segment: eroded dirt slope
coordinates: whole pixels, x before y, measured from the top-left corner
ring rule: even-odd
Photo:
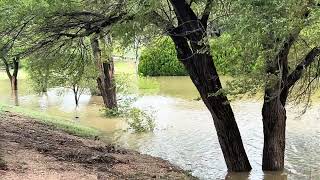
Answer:
[[[117,148],[111,145],[104,144],[103,142],[81,138],[67,134],[52,127],[38,122],[33,119],[25,117],[10,112],[0,113],[0,151],[2,158],[6,163],[6,165],[0,165],[0,180],[35,180],[39,179],[52,180],[81,180],[128,179],[191,179],[191,177],[187,176],[182,170],[174,166],[167,161],[149,156],[140,154],[134,151]]]

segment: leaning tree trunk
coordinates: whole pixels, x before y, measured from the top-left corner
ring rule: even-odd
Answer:
[[[246,171],[250,171],[251,167],[244,148],[239,130],[230,104],[227,98],[223,92],[222,86],[211,55],[210,52],[210,48],[208,44],[206,31],[209,17],[211,4],[214,1],[207,1],[206,6],[200,20],[191,8],[189,3],[184,0],[170,0],[178,21],[178,26],[174,27],[171,23],[165,20],[155,12],[152,17],[155,19],[160,19],[163,25],[165,24],[167,34],[171,37],[175,44],[178,59],[183,63],[193,82],[200,94],[202,99],[210,112],[212,116],[217,133],[218,139],[229,171],[233,172]]]
[[[193,44],[191,52],[188,42],[183,38],[172,36],[172,38],[175,42],[179,60],[183,63],[190,76],[190,77],[200,94],[204,102],[212,116],[217,133],[218,139],[229,171],[235,172],[244,171],[250,171],[251,167],[244,148],[239,130],[230,104],[223,92],[221,83],[213,61],[212,57],[208,51],[204,53],[200,50],[208,49],[208,46],[204,45],[199,45]]]
[[[114,80],[114,65],[113,61],[111,57],[105,62],[103,62],[102,57],[101,48],[100,50],[99,40],[97,35],[94,35],[91,39],[91,44],[97,68],[99,72],[99,76],[97,79],[97,83],[106,108],[113,109],[117,108],[116,90],[116,86]]]

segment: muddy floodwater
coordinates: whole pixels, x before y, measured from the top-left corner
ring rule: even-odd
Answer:
[[[140,89],[138,98],[134,105],[143,109],[152,109],[156,119],[156,132],[144,134],[131,134],[120,130],[126,125],[122,119],[108,119],[103,117],[101,111],[101,98],[85,94],[81,96],[79,109],[75,109],[72,92],[68,91],[62,93],[61,88],[51,89],[46,94],[38,95],[32,92],[27,80],[21,80],[18,95],[18,101],[11,97],[9,84],[7,80],[0,80],[0,103],[19,104],[19,106],[45,112],[51,115],[64,117],[79,123],[96,128],[104,132],[106,141],[110,141],[132,149],[168,160],[172,163],[191,171],[193,175],[203,179],[250,179],[254,180],[263,179],[278,180],[295,179],[299,180],[310,179],[320,180],[320,103],[314,103],[305,114],[301,115],[302,107],[295,105],[288,105],[287,135],[285,163],[285,171],[277,173],[261,172],[261,164],[263,144],[263,138],[261,110],[262,100],[240,100],[231,102],[248,156],[254,169],[249,174],[243,173],[228,174],[220,148],[211,116],[201,101],[196,101],[198,94],[188,77],[162,77],[152,79],[158,85],[155,90],[147,91]],[[80,118],[75,119],[76,115]]]

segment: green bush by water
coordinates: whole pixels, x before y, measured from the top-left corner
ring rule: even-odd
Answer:
[[[188,74],[182,64],[178,61],[174,44],[170,38],[168,37],[164,37],[156,40],[149,46],[145,49],[142,52],[138,68],[138,72],[143,76],[183,76]]]

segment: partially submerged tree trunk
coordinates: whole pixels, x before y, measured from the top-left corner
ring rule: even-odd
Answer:
[[[286,116],[286,111],[285,107],[289,93],[289,89],[301,78],[304,71],[320,54],[320,48],[316,47],[311,50],[306,56],[304,60],[299,64],[294,71],[289,74],[288,61],[288,56],[291,48],[295,41],[298,34],[294,35],[291,35],[283,45],[276,57],[272,60],[266,63],[266,72],[268,79],[265,89],[264,102],[262,112],[264,136],[264,142],[262,166],[262,170],[273,171],[279,171],[284,169],[285,146]]]
[[[116,87],[114,77],[114,65],[113,60],[111,56],[108,56],[108,58],[105,62],[102,58],[102,54],[99,41],[98,35],[94,35],[91,39],[91,44],[94,56],[99,73],[99,77],[97,79],[97,83],[106,108],[113,109],[117,108],[116,89]]]
[[[73,85],[72,88],[72,90],[74,94],[74,98],[76,106],[77,108],[79,106],[80,92],[79,93],[80,87],[76,85]]]
[[[252,170],[244,148],[239,130],[231,107],[229,102],[227,98],[223,93],[222,86],[211,55],[209,54],[194,53],[189,59],[185,59],[184,55],[190,54],[190,49],[184,49],[184,47],[189,44],[178,41],[176,37],[173,37],[176,44],[177,50],[180,55],[178,55],[188,72],[192,81],[197,88],[200,94],[202,99],[209,110],[212,116],[217,133],[220,145],[229,171],[247,171]],[[203,46],[197,48],[207,48]]]
[[[286,110],[284,106],[280,102],[279,96],[273,96],[270,92],[266,92],[262,112],[263,122],[264,142],[262,168],[264,170],[272,171],[283,170],[284,166],[285,139],[286,121]]]
[[[220,145],[229,171],[237,172],[242,171],[250,171],[251,167],[244,148],[239,130],[230,104],[226,96],[224,95],[220,80],[213,61],[208,43],[206,34],[207,22],[210,12],[211,0],[208,1],[201,19],[197,17],[186,1],[178,0],[170,0],[178,20],[178,26],[174,27],[170,22],[163,19],[160,15],[153,11],[152,18],[158,21],[159,27],[164,25],[168,35],[171,37],[175,44],[178,58],[184,65],[189,74],[191,79],[198,90],[205,104],[209,110],[212,116],[217,133]]]
[[[12,93],[12,99],[14,103],[15,106],[19,106],[19,98],[18,91],[17,90],[13,90]]]

